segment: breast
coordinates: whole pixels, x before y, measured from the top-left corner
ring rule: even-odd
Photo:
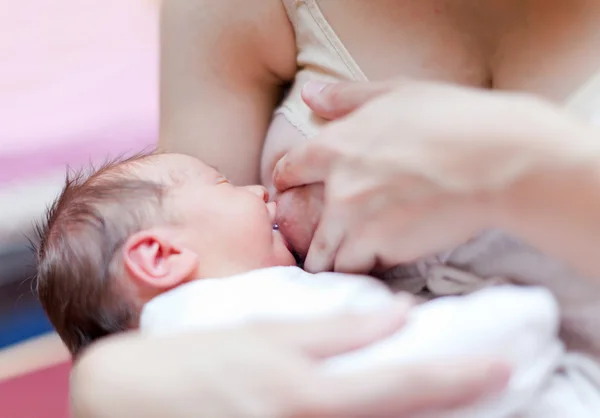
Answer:
[[[282,113],[277,113],[274,117],[267,133],[264,144],[261,160],[261,181],[264,186],[268,188],[272,196],[275,192],[272,181],[272,175],[274,167],[278,160],[294,147],[307,141],[306,137],[298,128],[293,126]]]

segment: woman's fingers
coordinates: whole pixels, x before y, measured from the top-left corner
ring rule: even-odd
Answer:
[[[313,81],[309,81],[303,86],[302,93],[302,97],[305,102],[316,114],[325,119],[332,120],[343,117],[360,107],[370,100],[385,93],[389,92],[401,82],[353,82],[325,83]]]
[[[348,230],[348,208],[340,210],[339,205],[331,204],[326,205],[312,239],[307,256],[304,262],[304,270],[314,273],[325,271],[331,271],[334,266],[336,254],[343,241]]]
[[[364,241],[370,238],[363,235],[349,234],[348,238],[343,241],[335,254],[334,271],[338,272],[356,274],[367,274],[372,272],[377,265],[378,260],[377,255],[373,250],[376,246]]]
[[[414,305],[414,298],[407,294],[399,294],[393,304],[371,313],[355,314],[350,313],[329,318],[312,321],[305,321],[294,324],[273,324],[257,326],[256,330],[268,338],[272,338],[286,345],[297,349],[314,358],[325,358],[341,354],[361,348],[388,336],[397,331],[403,326],[409,311]]]
[[[323,182],[330,170],[336,154],[333,148],[321,145],[317,142],[307,142],[307,143],[293,149],[276,163],[273,173],[273,185],[281,192],[296,187],[304,185]]]
[[[377,370],[330,378],[325,388],[318,388],[322,393],[319,404],[311,405],[315,410],[315,416],[355,417],[364,416],[385,416],[388,412],[390,417],[411,417],[417,414],[439,410],[446,410],[466,406],[485,396],[499,392],[506,387],[510,378],[510,367],[502,361],[471,359],[467,362],[443,362],[436,364],[420,364],[388,367]],[[327,411],[336,411],[328,415]]]
[[[344,132],[338,129],[333,125],[329,125],[318,137],[328,139],[323,141],[317,139],[292,150],[278,162],[274,169],[273,178],[274,185],[280,192],[293,187],[324,181],[335,159],[343,150],[338,147],[344,144]],[[406,82],[403,81],[391,81],[370,83],[354,82],[329,84],[317,82],[309,82],[304,86],[302,94],[305,101],[318,115],[327,119],[334,119],[344,116],[360,107],[370,100],[391,91]]]

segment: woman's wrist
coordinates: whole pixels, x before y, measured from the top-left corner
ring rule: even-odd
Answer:
[[[600,241],[600,131],[578,125],[573,127],[568,136],[563,128],[557,131],[563,139],[548,142],[549,146],[540,148],[541,157],[540,162],[509,188],[501,193],[498,199],[495,225],[513,235],[517,236],[544,252],[573,263],[575,267],[595,275],[600,274],[600,264],[594,255]]]

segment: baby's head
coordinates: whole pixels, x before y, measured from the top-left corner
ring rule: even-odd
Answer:
[[[274,228],[275,202],[268,202],[266,190],[260,186],[234,187],[214,169],[194,158],[177,154],[158,154],[138,157],[106,165],[88,176],[80,174],[68,178],[61,194],[48,211],[45,222],[38,229],[40,237],[37,274],[39,296],[44,309],[63,340],[74,355],[91,342],[106,335],[137,327],[141,308],[150,299],[185,282],[208,277],[222,277],[270,266],[294,265],[295,261],[281,235]]]

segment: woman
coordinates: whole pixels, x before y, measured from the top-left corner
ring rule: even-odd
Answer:
[[[496,94],[426,83],[403,82],[379,84],[347,84],[307,86],[304,97],[314,110],[331,119],[346,116],[323,131],[318,140],[290,152],[275,169],[275,184],[281,189],[325,182],[325,208],[306,263],[312,271],[334,266],[340,270],[361,271],[370,269],[376,260],[384,266],[405,262],[462,242],[486,227],[501,227],[566,260],[591,275],[600,276],[591,243],[596,239],[600,195],[598,131],[592,126],[547,103],[521,95]],[[324,397],[302,391],[294,384],[304,372],[270,376],[266,383],[255,378],[249,381],[234,373],[222,379],[220,367],[207,367],[201,360],[223,360],[222,364],[240,363],[238,350],[232,357],[228,347],[252,347],[259,338],[262,349],[250,352],[280,353],[279,360],[288,359],[292,347],[296,363],[298,350],[321,351],[317,346],[334,344],[326,352],[340,351],[368,342],[394,328],[380,325],[373,334],[373,316],[369,321],[341,320],[318,324],[304,324],[303,332],[285,324],[286,338],[277,337],[277,329],[185,336],[153,346],[143,339],[108,343],[87,354],[74,377],[80,416],[109,416],[126,411],[132,416],[185,416],[208,404],[222,416],[232,416],[254,410],[266,416],[314,416],[384,416],[393,409],[395,416],[407,416],[432,407],[448,407],[474,399],[473,382],[483,383],[481,362],[452,369],[453,376],[442,376],[440,367],[414,369],[410,379],[397,379],[403,371],[389,373],[377,392],[317,385],[331,391]],[[291,390],[283,400],[303,395],[300,405],[280,403],[270,390],[267,397],[256,386],[264,388],[284,386]],[[336,331],[348,327],[359,335],[345,334],[345,347]],[[501,386],[501,379],[481,387],[485,392]],[[200,360],[191,367],[188,360],[196,354]],[[336,402],[321,403],[337,392]],[[269,369],[272,356],[260,362]],[[388,312],[374,319],[393,318]],[[162,359],[164,369],[153,365]],[[284,363],[271,363],[280,370]],[[123,392],[127,385],[137,390]],[[256,364],[258,355],[247,360]],[[113,389],[109,382],[121,383]],[[253,400],[249,405],[238,400]],[[584,200],[586,205],[572,204]]]
[[[332,0],[320,3],[319,21],[328,20],[328,35],[334,30],[366,77],[373,81],[403,76],[445,81],[467,86],[533,92],[557,103],[586,96],[573,95],[600,66],[600,38],[596,37],[600,13],[600,3],[589,0],[457,0],[397,1]],[[217,166],[236,183],[254,183],[261,176],[268,185],[275,162],[303,138],[276,119],[267,136],[269,122],[284,85],[293,79],[297,70],[296,41],[294,31],[279,0],[265,0],[260,2],[196,0],[165,1],[163,20],[162,146],[168,150],[193,154]],[[281,190],[300,183],[327,182],[327,208],[306,266],[315,271],[332,265],[341,270],[366,270],[378,261],[384,266],[414,258],[460,242],[485,225],[498,223],[583,268],[594,264],[590,246],[583,245],[583,253],[557,248],[544,239],[567,230],[566,239],[584,244],[594,242],[591,232],[581,228],[570,230],[568,206],[557,204],[555,211],[525,226],[528,216],[506,217],[506,213],[525,213],[520,202],[534,200],[537,205],[558,200],[540,191],[525,199],[514,197],[530,192],[529,185],[538,183],[536,178],[518,176],[524,163],[499,167],[491,183],[483,181],[475,187],[467,180],[482,174],[478,169],[450,179],[448,194],[441,185],[408,175],[403,180],[415,194],[392,194],[397,200],[414,202],[409,212],[403,205],[404,223],[390,215],[385,222],[371,222],[377,213],[397,213],[394,199],[354,206],[354,214],[340,208],[373,192],[388,190],[394,167],[377,171],[364,159],[366,143],[358,139],[351,158],[344,158],[342,153],[328,152],[329,157],[303,171],[293,161],[303,154],[291,154],[276,182]],[[144,401],[110,391],[110,382],[118,382],[121,375],[138,383],[141,370],[121,368],[113,373],[107,373],[108,358],[121,356],[127,366],[133,349],[148,341],[132,339],[110,342],[91,351],[76,371],[76,396],[82,403],[98,407],[89,393],[111,394],[110,398],[141,409]],[[139,361],[160,385],[140,391],[175,417],[177,405],[197,405],[197,393],[184,392],[185,401],[178,402],[179,390],[166,391],[164,396],[151,396],[169,386],[168,373],[156,364],[166,358],[179,372],[179,379],[193,380],[204,367],[189,367],[178,350],[196,341],[194,347],[216,337],[205,335],[166,341]],[[396,125],[366,109],[345,125],[362,128],[364,122],[385,138],[385,127],[394,132]],[[594,191],[593,178],[577,169],[575,179],[559,182],[560,190],[579,197],[573,183]],[[490,126],[505,129],[520,112],[510,111],[514,101],[501,101],[497,123],[482,129],[489,139]],[[510,193],[486,193],[490,185],[503,185],[504,174],[521,179]],[[444,112],[471,94],[452,96],[434,116],[444,121]],[[288,231],[293,238],[309,249],[312,227],[307,231]],[[558,126],[569,134],[586,138],[588,129]],[[545,232],[548,221],[555,213],[563,215],[561,224]],[[485,162],[489,149],[478,147],[472,159]],[[233,335],[219,340],[225,348],[239,341]],[[526,136],[552,138],[542,133],[530,126]],[[319,197],[319,187],[305,187],[303,194]],[[402,239],[392,246],[382,237],[396,238],[400,235],[419,239]],[[579,206],[583,220],[579,225],[596,225]],[[363,171],[348,170],[348,162],[365,164]],[[433,118],[425,120],[416,131],[427,125],[438,126]],[[407,95],[401,100],[389,99],[388,106],[407,102]],[[303,0],[285,4],[313,5],[315,1]],[[516,155],[500,147],[508,162]],[[499,214],[486,214],[488,208],[502,208]],[[259,160],[265,135],[268,147]],[[287,219],[302,219],[291,210]],[[293,211],[307,204],[302,197]],[[389,155],[400,155],[392,143]],[[562,172],[548,169],[562,181]],[[358,219],[371,220],[362,229]],[[394,225],[393,234],[385,234],[387,226]],[[386,120],[387,126],[374,125],[378,120]],[[440,157],[423,160],[439,164]],[[345,215],[334,223],[335,212]],[[296,138],[287,143],[276,138]],[[450,228],[440,235],[438,227]],[[435,172],[432,179],[439,179],[440,172]],[[446,221],[435,216],[442,212]],[[440,200],[441,208],[431,202]],[[367,177],[350,174],[363,172]],[[419,200],[422,195],[434,197]],[[436,92],[431,99],[440,99]]]

